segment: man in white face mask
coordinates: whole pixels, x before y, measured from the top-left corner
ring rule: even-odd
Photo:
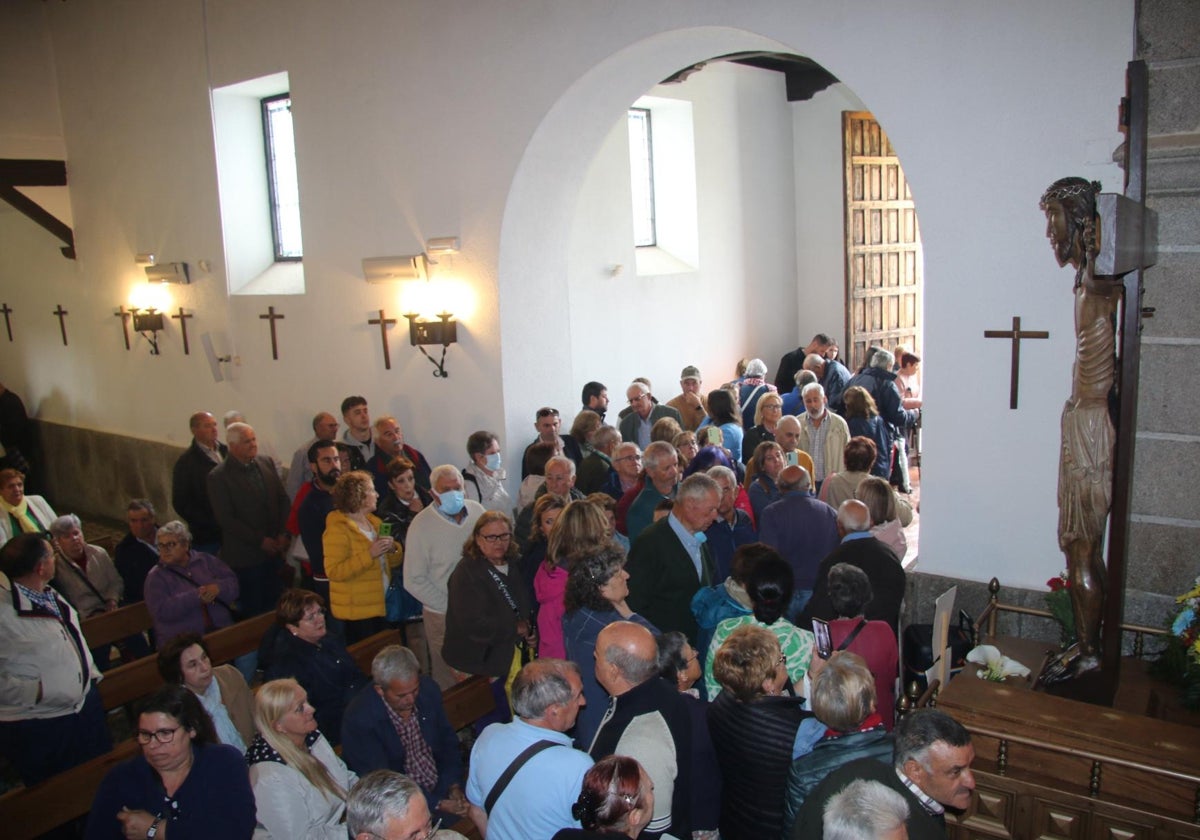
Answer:
[[[850,436],[847,424],[844,419],[829,410],[823,387],[817,383],[811,383],[803,388],[801,392],[805,413],[799,417],[800,427],[799,448],[808,453],[813,461],[814,470],[813,479],[815,492],[819,492],[820,487],[826,476],[844,470],[843,453]]]
[[[408,532],[403,569],[404,587],[423,604],[423,620],[432,677],[444,690],[455,683],[454,675],[442,657],[441,651],[444,640],[449,578],[462,556],[463,545],[472,532],[475,522],[486,509],[478,502],[465,498],[462,474],[453,465],[442,465],[433,469],[431,474],[432,492],[435,502],[424,509],[413,519]]]

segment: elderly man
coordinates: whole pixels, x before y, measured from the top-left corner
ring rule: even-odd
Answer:
[[[27,787],[112,749],[103,706],[95,684],[101,677],[90,653],[80,645],[82,633],[77,612],[48,585],[56,571],[55,555],[49,543],[41,534],[17,534],[0,549],[0,658],[0,753],[7,758]]]
[[[867,780],[878,782],[903,796],[910,810],[906,824],[909,840],[943,840],[945,836],[945,808],[963,810],[970,804],[976,783],[970,767],[976,755],[968,731],[946,713],[933,709],[920,709],[901,719],[894,730],[895,741],[892,767],[871,757],[855,760],[834,771],[819,784],[804,802],[790,836],[795,840],[807,840],[824,837],[821,827],[828,801],[854,781]]]
[[[680,486],[673,509],[668,515],[651,525],[633,542],[628,561],[629,585],[628,606],[651,622],[662,632],[676,630],[684,633],[694,647],[697,641],[698,627],[690,607],[693,596],[701,588],[717,583],[713,561],[703,533],[717,519],[720,502],[720,490],[716,481],[701,472],[685,480]]]
[[[463,837],[456,832],[445,830],[438,831],[421,790],[417,783],[405,775],[389,770],[376,770],[360,778],[349,791],[346,804],[346,823],[352,840],[425,840],[435,834],[441,840]]]
[[[804,411],[801,392],[805,385],[818,381],[818,377],[810,370],[801,370],[795,374],[795,387],[789,392],[782,394],[782,415],[796,415]]]
[[[313,417],[312,426],[314,436],[294,452],[288,472],[285,487],[289,496],[294,502],[301,488],[310,479],[309,462],[308,456],[311,446],[318,441],[332,442],[336,439],[339,426],[337,419],[329,412],[320,412]]]
[[[799,416],[800,430],[798,446],[812,458],[814,471],[812,476],[814,488],[818,492],[826,476],[844,470],[843,453],[850,436],[847,422],[829,409],[824,390],[820,384],[805,385],[801,394],[806,411]]]
[[[604,384],[596,381],[590,381],[582,388],[581,399],[582,408],[590,410],[598,414],[603,422],[609,402],[607,389]]]
[[[807,346],[788,352],[781,358],[777,371],[775,382],[777,388],[781,393],[786,391],[792,386],[795,374],[803,368],[803,363],[809,355],[815,354],[822,357],[831,347],[835,346],[833,341],[827,334],[817,333]]]
[[[128,532],[115,547],[114,554],[115,567],[122,578],[124,586],[124,596],[126,603],[142,602],[144,581],[149,571],[159,562],[155,538],[158,526],[154,505],[147,499],[132,499],[127,506]]]
[[[912,812],[903,795],[879,782],[865,779],[854,781],[828,800],[823,815],[824,840],[908,840],[907,822]]]
[[[760,517],[759,530],[761,541],[776,549],[792,568],[794,577],[794,587],[792,600],[787,612],[789,620],[795,621],[811,597],[820,563],[838,546],[837,515],[833,508],[815,498],[808,472],[801,466],[789,466],[782,471],[777,482],[782,498],[767,506]]]
[[[579,827],[571,808],[579,795],[583,777],[594,761],[585,753],[573,748],[566,732],[573,727],[580,708],[586,703],[578,668],[574,663],[553,659],[539,659],[524,666],[512,684],[513,721],[492,724],[483,730],[471,751],[466,795],[472,806],[471,815],[481,835],[491,840],[549,840],[563,827]]]
[[[373,425],[376,453],[367,461],[366,469],[372,474],[377,492],[381,498],[386,496],[389,491],[388,464],[396,457],[405,457],[414,464],[414,477],[417,484],[427,490],[431,487],[430,481],[431,469],[429,463],[421,452],[405,443],[402,427],[396,419],[388,414],[378,418]]]
[[[653,399],[650,386],[646,382],[634,380],[627,388],[626,394],[631,411],[620,420],[619,428],[623,440],[637,443],[644,450],[651,444],[650,434],[653,424],[664,417],[670,417],[683,425],[680,413],[672,406],[656,404]]]
[[[896,444],[896,470],[901,478],[898,484],[904,493],[911,492],[907,471],[907,460],[903,438],[904,429],[914,426],[919,416],[919,409],[904,409],[903,399],[896,384],[896,375],[892,369],[895,359],[891,352],[883,349],[877,349],[864,369],[851,378],[847,386],[861,386],[870,393],[884,422],[889,435],[889,445]]]
[[[869,532],[872,525],[869,511],[865,504],[856,500],[848,500],[840,505],[837,512],[837,528],[842,542],[821,562],[817,572],[812,596],[796,623],[806,629],[811,627],[811,620],[816,617],[830,622],[839,617],[833,608],[828,591],[828,574],[833,565],[844,562],[857,567],[867,574],[874,596],[863,612],[867,620],[885,620],[897,632],[899,614],[906,587],[906,576],[899,559],[892,549]]]
[[[624,519],[626,535],[632,544],[653,521],[653,512],[662,501],[674,497],[679,476],[679,462],[677,450],[670,444],[664,441],[657,441],[646,447],[642,459],[645,475],[644,485],[632,495],[632,499],[627,506]],[[622,502],[631,495],[627,493]]]
[[[116,609],[122,597],[124,584],[107,552],[99,546],[87,544],[84,538],[80,519],[74,513],[56,517],[49,529],[56,551],[56,564],[55,587],[71,604],[83,619]]]
[[[848,369],[839,361],[835,359],[828,359],[818,354],[810,354],[804,359],[803,369],[814,374],[817,381],[824,388],[826,396],[833,410],[840,412],[843,404],[844,390],[850,383],[851,375]]]
[[[542,407],[535,414],[535,428],[538,436],[525,450],[522,457],[522,481],[531,474],[531,464],[530,451],[537,444],[553,444],[556,454],[565,456],[577,465],[581,463],[583,457],[579,442],[569,435],[560,436],[561,420],[559,411],[551,407]]]
[[[342,437],[342,441],[350,447],[351,469],[365,469],[367,462],[375,455],[376,447],[373,437],[368,403],[364,396],[352,395],[343,399],[340,409],[347,428]]]
[[[221,546],[222,534],[209,500],[207,480],[208,474],[226,459],[229,449],[218,440],[218,422],[211,413],[202,411],[192,415],[189,421],[193,442],[174,464],[172,483],[172,507],[188,525],[198,550],[214,554]]]
[[[604,492],[616,499],[622,495],[620,476],[613,462],[617,448],[621,445],[622,441],[619,431],[611,426],[603,425],[596,432],[593,438],[593,450],[583,460],[578,470],[577,485],[582,493],[589,495],[594,492]]]
[[[634,622],[618,621],[608,625],[598,635],[595,650],[597,679],[610,696],[609,707],[588,751],[597,759],[613,754],[631,756],[642,764],[654,785],[655,801],[653,816],[640,838],[655,838],[667,833],[676,838],[690,838],[692,749],[690,714],[681,694],[669,683],[658,678],[656,641],[649,630]]]
[[[363,688],[347,707],[342,722],[342,755],[348,767],[361,776],[373,770],[386,769],[404,773],[418,783],[431,810],[440,818],[453,821],[467,816],[468,806],[462,786],[464,769],[458,739],[444,711],[441,691],[434,680],[420,673],[417,659],[410,649],[397,645],[389,645],[376,654],[371,667],[372,684]]]
[[[681,370],[680,381],[681,393],[667,402],[667,406],[675,409],[680,413],[682,427],[688,431],[697,431],[701,422],[708,416],[707,403],[707,396],[702,389],[702,380],[699,368],[691,364]]]
[[[253,428],[244,423],[233,423],[226,429],[230,456],[209,474],[207,480],[209,498],[223,535],[221,558],[237,575],[239,583],[239,608],[244,617],[254,616],[273,609],[283,588],[279,574],[291,539],[286,529],[290,502],[271,460],[258,454],[257,439]]]
[[[533,526],[533,507],[537,500],[547,492],[572,500],[582,500],[586,495],[575,487],[576,481],[576,466],[574,461],[563,455],[556,455],[549,459],[545,468],[545,481],[535,494],[534,501],[524,507],[519,513],[514,525],[514,533],[520,550],[523,554],[528,548],[532,538]]]
[[[729,576],[735,551],[742,545],[754,542],[758,539],[757,531],[748,513],[735,506],[740,487],[734,472],[726,466],[716,465],[705,471],[716,482],[720,493],[717,519],[705,530],[706,544],[713,557],[715,573],[714,582],[722,582]]]
[[[435,503],[427,506],[413,519],[408,531],[403,568],[403,581],[405,589],[421,602],[424,628],[433,678],[442,689],[448,688],[457,680],[442,656],[444,640],[449,578],[462,556],[464,543],[469,539],[476,521],[485,511],[479,503],[465,498],[462,476],[456,467],[446,464],[432,470],[432,493]]]

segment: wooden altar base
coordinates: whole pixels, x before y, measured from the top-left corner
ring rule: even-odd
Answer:
[[[948,684],[938,697],[938,706],[971,730],[975,749],[976,795],[966,813],[948,821],[951,836],[960,840],[979,838],[1089,838],[1200,839],[1200,729],[1195,729],[1196,718],[1169,701],[1174,690],[1156,685],[1145,672],[1145,663],[1126,659],[1111,708],[1031,690],[1031,679],[994,683],[976,678],[972,664]],[[1048,647],[1043,643],[1003,638],[989,642],[1036,673]]]

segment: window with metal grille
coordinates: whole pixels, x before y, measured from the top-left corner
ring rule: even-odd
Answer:
[[[298,182],[290,94],[285,94],[261,99],[262,108],[275,261],[296,261],[302,259]]]
[[[657,242],[655,219],[654,174],[650,110],[646,108],[630,108],[628,114],[630,161],[633,210],[634,244],[639,247],[655,246]]]

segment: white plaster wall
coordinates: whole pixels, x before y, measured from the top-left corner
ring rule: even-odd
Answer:
[[[699,366],[709,389],[733,378],[735,361],[743,355],[760,355],[773,365],[780,336],[788,334],[795,297],[794,207],[792,187],[792,130],[782,75],[719,62],[690,77],[684,84],[654,87],[652,96],[692,101],[695,139],[700,260],[696,271],[658,276],[638,276],[634,269],[626,119],[623,108],[588,170],[576,207],[569,260],[569,283],[573,384],[595,379],[608,384],[615,407],[624,407],[625,386],[636,376],[646,376],[654,383],[656,396],[665,401],[677,394],[680,370],[689,363]],[[612,265],[625,266],[619,276],[611,276]],[[575,393],[569,401],[573,413],[580,397]]]
[[[1035,201],[1048,182],[1070,173],[1120,183],[1109,157],[1125,63],[1132,52],[1133,5],[1124,0],[1023,0],[970,8],[945,0],[832,4],[808,0],[623,0],[599,5],[583,0],[507,0],[493,3],[363,0],[349,5],[310,0],[74,0],[15,12],[5,3],[0,22],[20,40],[52,38],[80,259],[67,265],[49,237],[20,219],[1,228],[0,291],[31,320],[17,323],[21,338],[0,357],[0,376],[52,420],[182,443],[193,407],[239,408],[284,452],[305,438],[310,414],[355,391],[400,417],[410,438],[434,460],[464,460],[461,442],[474,427],[497,426],[513,461],[529,435],[530,411],[539,404],[575,405],[581,380],[571,338],[570,257],[581,186],[622,108],[665,76],[693,62],[740,49],[781,49],[811,56],[840,78],[888,129],[918,198],[926,258],[927,431],[921,568],[983,580],[1001,570],[1006,584],[1037,585],[1061,566],[1054,539],[1057,414],[1067,388],[1071,355],[1070,276],[1052,263]],[[306,298],[226,299],[207,90],[285,69],[294,96],[305,247]],[[364,322],[381,306],[398,311],[399,291],[362,282],[360,258],[415,252],[425,237],[460,235],[464,250],[447,268],[468,292],[459,344],[449,350],[450,381],[433,381],[427,361],[396,338],[392,372],[382,371],[377,332]],[[207,330],[244,361],[233,381],[215,384],[200,355],[184,358],[172,331],[161,359],[123,351],[113,312],[138,277],[132,254],[147,249],[173,260],[214,260],[214,274],[176,292],[175,304],[195,309],[194,334]],[[1015,315],[1053,335],[1023,351],[1021,410],[1007,411],[1008,347],[980,336]],[[272,303],[288,317],[280,326],[282,360],[272,363],[261,312]],[[50,309],[60,300],[71,309],[72,347],[62,349]],[[41,77],[5,52],[0,58],[3,78]],[[778,353],[795,343],[794,328],[778,338]],[[8,132],[14,114],[0,111],[0,133]],[[13,98],[0,98],[0,108],[22,110]]]

